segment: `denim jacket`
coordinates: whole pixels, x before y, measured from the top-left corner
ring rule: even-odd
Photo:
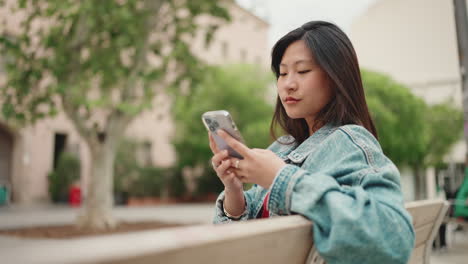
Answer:
[[[356,125],[348,125],[337,127],[326,125],[317,131],[301,144],[280,144],[277,140],[268,148],[287,163],[277,174],[269,190],[257,185],[245,192],[246,208],[241,220],[255,219],[259,213],[266,194],[270,192],[267,205],[271,216],[298,214],[302,215],[313,222],[313,239],[318,252],[328,264],[351,263],[370,264],[407,263],[414,245],[414,233],[411,216],[405,211],[400,185],[400,175],[398,169],[383,153],[378,141],[363,127]],[[224,191],[217,198],[214,223],[232,222],[223,212]],[[278,140],[282,142],[295,140],[290,136],[284,136]]]

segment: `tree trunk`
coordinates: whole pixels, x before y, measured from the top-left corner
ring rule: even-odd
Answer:
[[[113,140],[107,140],[97,146],[90,146],[91,150],[91,173],[88,185],[86,198],[85,199],[84,210],[78,218],[78,226],[96,229],[108,229],[117,225],[112,213],[113,201],[113,173],[117,141]]]

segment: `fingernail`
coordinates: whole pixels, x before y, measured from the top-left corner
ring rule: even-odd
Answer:
[[[232,172],[228,170],[227,169],[226,173],[229,174]]]

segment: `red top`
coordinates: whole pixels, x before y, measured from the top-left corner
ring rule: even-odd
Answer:
[[[265,198],[263,202],[262,211],[262,213],[260,217],[258,218],[269,218],[269,213],[267,205],[269,197],[269,193],[268,193]]]

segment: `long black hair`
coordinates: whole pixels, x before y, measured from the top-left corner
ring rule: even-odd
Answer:
[[[331,88],[334,93],[332,100],[317,114],[315,126],[331,123],[335,125],[356,124],[363,126],[377,138],[378,138],[377,132],[373,121],[369,113],[366,101],[358,62],[356,54],[351,42],[344,32],[338,27],[332,23],[321,21],[311,21],[285,35],[274,46],[272,50],[272,58],[271,67],[278,80],[280,72],[279,66],[285,52],[289,45],[296,41],[303,40],[312,53],[317,64],[326,74],[328,79],[330,80]],[[286,133],[292,135],[299,144],[306,140],[309,136],[309,128],[307,123],[304,118],[296,119],[289,118],[278,94],[275,110],[271,124],[270,129],[271,136],[276,140],[275,128],[279,125]],[[314,132],[317,127],[311,128]]]

